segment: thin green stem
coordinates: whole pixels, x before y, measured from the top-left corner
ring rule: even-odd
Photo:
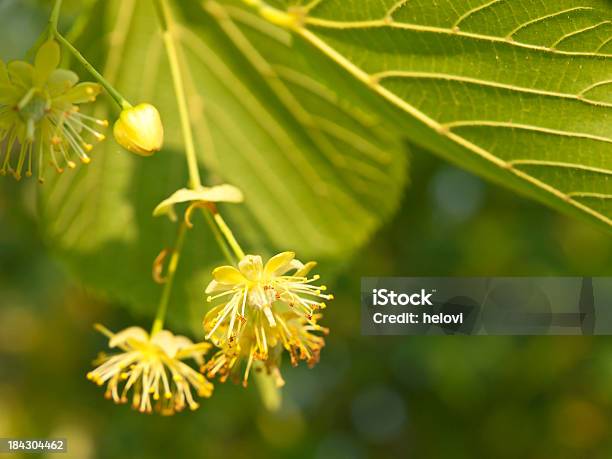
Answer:
[[[55,1],[49,20],[49,29],[50,37],[53,37],[57,32],[60,13],[62,2],[62,0],[55,0]]]
[[[188,166],[190,186],[194,190],[202,187],[198,166],[193,133],[187,105],[187,99],[181,67],[179,63],[178,54],[172,31],[174,23],[167,0],[155,0],[155,5],[163,35],[163,40],[171,71],[178,108],[185,148],[185,152]],[[234,253],[239,260],[244,257],[244,253],[230,229],[218,212],[213,212],[213,221],[218,226],[218,230],[214,226],[209,217],[205,217],[212,229],[218,242],[226,257],[233,262],[232,257],[228,255],[226,246],[218,236],[218,231],[222,233]]]
[[[181,223],[179,229],[175,244],[168,264],[167,275],[166,279],[156,314],[151,331],[151,337],[161,330],[162,330],[169,302],[174,281],[184,242],[187,227],[185,223]]]
[[[107,91],[119,106],[122,109],[130,108],[131,104],[101,75],[73,45],[55,30],[54,34],[56,39],[66,48],[70,51],[73,55],[86,69]]]
[[[214,219],[223,235],[224,235],[228,243],[232,249],[238,260],[244,259],[245,254],[241,247],[237,241],[233,233],[219,213],[214,213]]]
[[[213,218],[212,213],[203,208],[203,215],[213,234],[217,243],[221,249],[226,259],[230,265],[234,265],[236,261],[226,241],[220,231]]]
[[[121,109],[130,108],[131,104],[108,82],[66,38],[59,33],[58,28],[58,24],[61,10],[62,0],[55,0],[55,2],[48,23],[48,30],[49,38],[55,38],[66,48],[107,91],[116,102]]]
[[[155,3],[162,31],[163,39],[170,67],[178,108],[182,132],[185,144],[185,151],[189,172],[190,187],[193,189],[198,189],[202,187],[198,166],[193,134],[189,115],[185,88],[177,51],[172,34],[172,28],[173,22],[170,10],[166,0],[156,0]]]

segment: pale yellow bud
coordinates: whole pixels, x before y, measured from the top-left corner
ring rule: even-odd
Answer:
[[[144,103],[122,110],[119,118],[114,125],[114,135],[117,142],[126,149],[134,153],[144,156],[149,156],[160,150],[163,144],[163,127],[158,110],[151,104]]]

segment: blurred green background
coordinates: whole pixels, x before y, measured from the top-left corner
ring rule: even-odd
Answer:
[[[337,299],[327,308],[324,324],[332,329],[320,363],[314,369],[285,367],[284,409],[274,414],[264,411],[253,386],[246,390],[228,383],[216,385],[214,396],[195,413],[185,412],[172,417],[146,416],[104,400],[103,391],[85,379],[92,360],[107,343],[91,329],[95,321],[117,330],[133,323],[147,327],[151,316],[132,316],[122,305],[102,300],[79,285],[43,242],[34,208],[38,184],[0,180],[0,437],[68,437],[68,457],[79,458],[249,458],[253,457],[328,458],[410,457],[421,458],[612,458],[612,340],[606,337],[360,337],[359,286],[361,276],[612,275],[612,240],[609,235],[488,184],[416,149],[412,149],[411,182],[397,216],[362,250],[343,265],[341,274],[330,286]],[[17,58],[25,52],[46,20],[46,9],[32,1],[0,0],[0,58]]]

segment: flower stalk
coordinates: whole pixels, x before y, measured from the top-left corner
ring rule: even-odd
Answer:
[[[236,262],[236,261],[228,244],[224,238],[215,221],[214,220],[213,213],[205,210],[202,213],[214,236],[217,243],[224,255],[227,261],[232,264]]]
[[[56,0],[53,7],[52,12],[50,16],[49,23],[49,38],[51,38],[57,33],[59,18],[62,2],[62,0]]]
[[[169,302],[174,281],[184,243],[187,226],[184,222],[179,225],[178,234],[176,240],[168,265],[166,281],[162,293],[154,321],[152,326],[150,335],[153,336],[158,332],[163,329],[163,326]]]
[[[194,190],[202,187],[198,166],[193,133],[187,106],[187,98],[177,51],[172,31],[174,23],[167,0],[155,0],[155,6],[162,31],[162,36],[171,71],[175,93],[177,100],[180,120],[189,174],[189,185]],[[208,207],[203,210],[205,218],[222,250],[230,263],[234,265],[235,261],[229,254],[228,246],[239,261],[246,257],[230,228],[215,207]],[[267,409],[274,410],[280,408],[281,395],[280,391],[273,381],[260,381],[272,378],[268,374],[262,373],[258,386],[261,397]]]
[[[121,109],[131,108],[131,105],[87,60],[64,36],[59,33],[58,28],[58,24],[62,1],[63,0],[56,0],[49,20],[48,30],[49,38],[54,38],[64,46],[83,66],[106,90],[111,96]]]
[[[233,251],[238,260],[244,259],[245,254],[235,237],[233,233],[222,217],[219,212],[214,212],[214,220],[222,234],[224,235],[227,242]]]
[[[162,31],[162,36],[170,67],[178,108],[189,174],[189,186],[194,190],[203,187],[198,167],[194,138],[188,110],[187,99],[182,71],[179,62],[178,53],[172,31],[174,21],[167,0],[155,0],[155,5]],[[227,248],[217,236],[220,231],[238,260],[244,258],[244,253],[231,230],[219,212],[214,209],[212,220],[209,215],[205,217],[229,262],[235,261],[228,254]]]
[[[54,33],[55,38],[69,51],[98,82],[102,85],[115,101],[120,108],[123,109],[130,108],[131,104],[100,74],[75,47],[56,30]]]
[[[202,187],[197,161],[197,157],[195,149],[194,138],[188,112],[186,94],[184,86],[182,72],[179,63],[177,50],[171,33],[172,17],[168,6],[166,0],[156,0],[155,3],[162,31],[162,37],[166,52],[169,61],[175,93],[177,100],[179,115],[183,138],[185,143],[185,152],[188,166],[190,186],[194,190]]]

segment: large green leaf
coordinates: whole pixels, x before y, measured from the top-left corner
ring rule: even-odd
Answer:
[[[296,5],[294,1],[272,3],[282,11],[270,10],[255,1],[256,7],[271,20],[288,24],[295,18],[294,32],[396,110],[396,132],[460,165],[566,212],[589,218],[609,229],[612,222],[612,6],[611,0],[352,0],[315,0]]]
[[[381,117],[369,113],[384,113],[385,103],[355,83],[350,75],[339,74],[326,57],[308,47],[301,54],[288,32],[272,27],[252,12],[235,22],[222,6],[210,3],[205,9],[198,3],[184,1],[175,10],[180,23],[174,35],[181,47],[180,58],[206,184],[230,183],[244,190],[245,203],[222,206],[246,251],[264,253],[292,249],[303,259],[338,260],[358,248],[393,211],[400,197],[406,171],[405,156],[398,139],[384,127]],[[175,227],[167,218],[152,218],[154,206],[187,184],[187,176],[173,88],[152,3],[147,0],[99,1],[79,43],[84,54],[94,60],[130,101],[154,101],[161,113],[167,137],[166,148],[152,158],[141,158],[120,149],[111,138],[93,152],[93,164],[49,181],[42,188],[41,208],[45,229],[51,243],[88,285],[135,305],[144,315],[153,313],[161,288],[151,280],[151,264],[158,253],[173,242]],[[189,236],[179,270],[170,318],[183,317],[198,325],[205,306],[203,292],[213,265],[224,262],[201,218]],[[99,105],[96,115],[115,117],[106,104]]]

